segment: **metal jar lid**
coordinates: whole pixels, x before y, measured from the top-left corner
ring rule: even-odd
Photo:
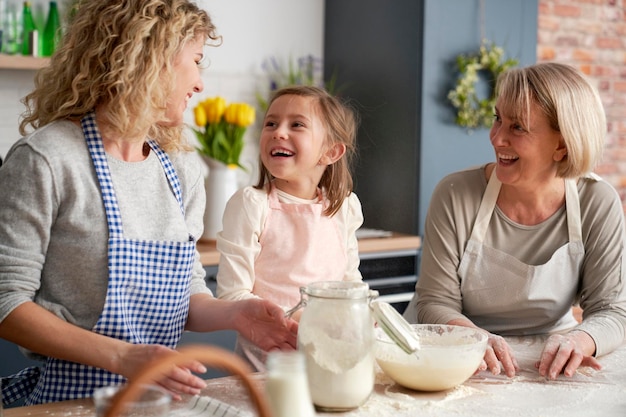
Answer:
[[[418,336],[414,331],[411,326],[397,310],[388,303],[380,301],[374,301],[369,304],[373,314],[379,325],[390,338],[403,350],[410,355],[420,349],[420,344]]]

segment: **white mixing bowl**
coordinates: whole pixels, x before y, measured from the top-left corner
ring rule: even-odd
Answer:
[[[398,384],[411,389],[423,391],[439,391],[449,389],[461,384],[474,374],[483,359],[488,339],[486,332],[466,327],[447,325],[425,324],[411,324],[420,342],[420,349],[413,354],[407,354],[390,339],[380,328],[376,329],[375,357],[377,362],[383,371]]]

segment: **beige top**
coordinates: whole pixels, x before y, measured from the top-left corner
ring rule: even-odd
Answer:
[[[626,288],[624,282],[626,272],[624,250],[625,237],[623,209],[617,192],[606,182],[597,178],[581,178],[577,184],[582,225],[582,237],[585,253],[579,274],[579,287],[576,297],[584,311],[583,322],[578,327],[590,334],[596,343],[598,356],[611,351],[624,341],[626,322]],[[411,322],[442,323],[463,317],[463,294],[461,290],[461,280],[457,272],[471,234],[475,220],[487,184],[484,166],[452,174],[443,179],[434,190],[426,222],[420,275],[416,287],[417,316],[407,317]],[[520,225],[507,218],[496,205],[483,244],[515,257],[526,265],[542,265],[548,262],[556,251],[569,242],[567,218],[564,206],[541,224],[530,226]],[[552,293],[543,293],[545,299],[560,299],[564,295],[556,288]],[[502,328],[505,334],[510,329]],[[493,276],[494,283],[499,277]]]
[[[547,262],[539,265],[529,265],[520,261],[513,255],[503,252],[484,243],[502,185],[493,169],[492,173],[461,261],[458,272],[461,282],[464,314],[475,324],[484,329],[502,334],[541,334],[568,330],[576,326],[577,322],[572,313],[572,306],[575,302],[579,284],[579,273],[585,254],[582,236],[579,201],[576,180],[565,180],[565,202],[568,231],[568,242],[556,250]]]

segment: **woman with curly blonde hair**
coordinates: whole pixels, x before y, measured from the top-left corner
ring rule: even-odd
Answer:
[[[183,114],[189,99],[204,88],[199,70],[206,44],[218,45],[220,39],[208,14],[187,0],[111,0],[81,2],[58,51],[36,77],[35,90],[24,98],[27,110],[20,125],[21,139],[10,149],[0,173],[0,337],[20,345],[29,357],[42,360],[42,367],[32,367],[2,381],[5,404],[24,397],[29,405],[91,396],[95,387],[122,384],[153,359],[173,352],[184,330],[203,331],[235,329],[265,350],[295,348],[297,322],[284,318],[282,308],[266,300],[225,301],[214,298],[204,283],[204,271],[196,249],[196,240],[202,234],[205,199],[202,170],[182,136]],[[198,394],[205,384],[194,374],[206,371],[200,362],[172,368],[156,382],[175,395]]]

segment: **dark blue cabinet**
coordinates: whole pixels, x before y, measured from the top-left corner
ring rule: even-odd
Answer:
[[[507,57],[517,58],[521,65],[534,63],[536,59],[538,0],[483,0],[484,8],[481,14],[480,0],[330,0],[325,3],[324,71],[327,79],[336,74],[339,95],[347,98],[358,110],[362,118],[357,143],[358,159],[356,169],[355,190],[362,202],[366,227],[420,235],[432,191],[438,181],[450,172],[491,161],[494,157],[486,128],[470,132],[454,124],[454,109],[447,100],[447,93],[456,85],[456,55],[478,52],[482,36],[504,48]]]

